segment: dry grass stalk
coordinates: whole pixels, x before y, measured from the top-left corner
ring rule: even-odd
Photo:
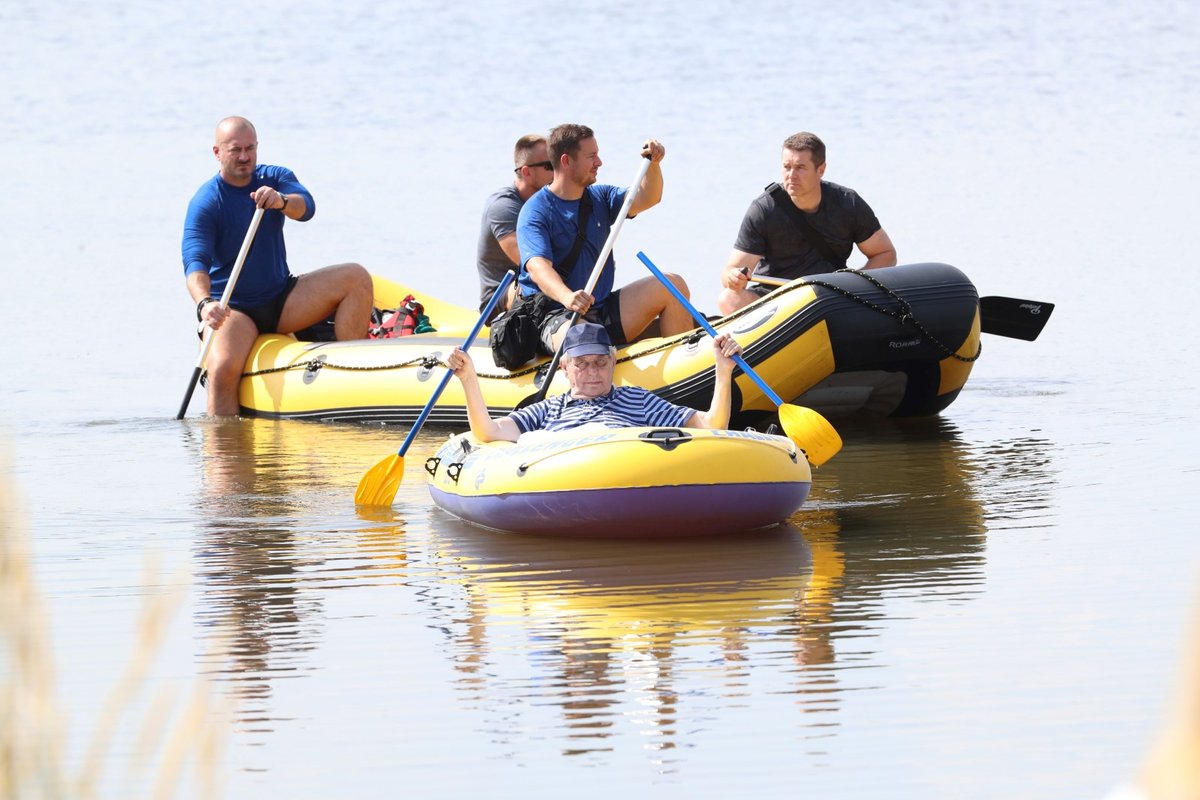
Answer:
[[[119,680],[105,700],[77,771],[71,769],[65,758],[64,719],[58,707],[49,622],[33,578],[27,528],[11,483],[8,458],[0,458],[0,677],[0,774],[0,797],[27,800],[46,798],[92,798],[100,794],[109,752],[123,719],[152,685],[151,671],[172,619],[185,598],[183,587],[147,599],[138,626],[138,641]],[[148,795],[155,798],[171,797],[181,786],[186,767],[191,764],[194,780],[186,786],[194,797],[216,797],[219,793],[217,774],[232,715],[225,704],[214,702],[215,693],[207,679],[197,677],[185,707],[171,721],[171,691],[162,686],[152,696],[135,744],[136,757],[125,773],[123,785],[134,788],[145,784],[147,770],[156,767]],[[209,645],[227,654],[226,637],[218,634]],[[149,563],[143,585],[155,585],[156,566]],[[185,587],[187,575],[170,581],[170,586]],[[122,796],[139,796],[139,792],[122,792]]]

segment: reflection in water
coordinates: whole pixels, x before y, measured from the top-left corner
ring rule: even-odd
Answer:
[[[835,625],[855,627],[880,612],[882,595],[901,595],[928,600],[965,601],[981,592],[985,573],[986,534],[1003,527],[1006,520],[1026,516],[1046,507],[1054,476],[1050,467],[1050,442],[1030,437],[973,445],[963,441],[955,423],[940,417],[907,420],[857,419],[840,427],[846,445],[838,456],[814,474],[814,489],[808,508],[793,518],[813,546],[815,564],[822,550],[845,562],[844,574],[825,588]]]
[[[212,669],[227,681],[240,706],[238,718],[247,729],[265,733],[271,730],[270,694],[273,680],[316,668],[306,660],[322,635],[323,593],[314,589],[336,586],[347,574],[397,575],[406,566],[401,545],[402,525],[392,513],[349,535],[351,552],[342,554],[337,547],[320,546],[319,511],[311,506],[327,495],[348,505],[341,474],[336,468],[339,446],[348,460],[364,459],[379,447],[373,439],[363,447],[346,449],[346,431],[301,423],[230,419],[198,422],[203,483],[197,501],[203,523],[196,542],[196,577],[202,593],[195,615],[201,629],[223,628],[229,639],[233,667]]]
[[[432,610],[447,638],[462,702],[483,714],[479,726],[515,749],[541,708],[550,705],[561,715],[561,752],[580,756],[610,751],[631,734],[660,770],[670,771],[671,754],[724,708],[761,703],[764,696],[790,696],[808,740],[834,735],[847,672],[876,662],[872,631],[878,628],[884,594],[962,603],[981,591],[988,521],[1010,514],[1013,498],[1022,506],[1045,504],[1038,496],[1048,482],[1046,442],[1021,440],[976,447],[964,443],[952,422],[934,420],[866,421],[843,432],[848,444],[839,456],[815,474],[813,502],[780,528],[743,537],[675,542],[572,541],[501,534],[472,527],[434,510],[430,546],[439,579],[459,586],[462,610],[443,597]]]
[[[779,641],[780,622],[804,619],[812,566],[810,549],[794,527],[787,525],[741,537],[671,541],[574,541],[501,534],[466,525],[445,514],[437,514],[436,546],[444,565],[453,564],[466,599],[466,611],[447,626],[463,701],[483,708],[490,719],[489,729],[514,738],[522,728],[512,717],[529,711],[513,705],[514,696],[536,706],[551,703],[561,712],[565,754],[582,754],[612,749],[609,737],[634,730],[659,762],[681,743],[681,705],[705,706],[716,696],[731,704],[748,692],[749,670],[772,667],[792,675],[793,693],[807,691],[796,667],[827,661],[830,651],[816,631]],[[526,659],[524,670],[502,665],[515,651]],[[700,672],[706,677],[704,689],[691,686]],[[805,710],[824,711],[819,701]]]
[[[231,690],[239,702],[239,720],[252,728],[269,723],[270,679],[304,668],[302,655],[318,636],[320,596],[302,593],[297,584],[297,572],[303,565],[290,520],[297,514],[292,495],[298,461],[279,448],[267,427],[240,420],[205,420],[202,429],[203,489],[198,498],[204,521],[196,543],[196,580],[203,589],[203,599],[196,611],[197,621],[202,628],[221,626],[228,631],[232,660]]]
[[[420,609],[420,625],[443,636],[450,670],[410,676],[415,682],[453,683],[462,707],[476,715],[470,725],[511,754],[547,745],[559,753],[600,763],[631,742],[658,771],[669,772],[697,735],[748,709],[757,722],[752,737],[799,736],[817,753],[838,730],[847,692],[876,688],[862,668],[880,667],[876,633],[898,597],[964,603],[982,590],[986,535],[1045,505],[1052,480],[1047,443],[1033,438],[969,445],[949,420],[863,421],[842,424],[846,447],[815,474],[811,501],[785,525],[741,536],[672,541],[575,541],[504,534],[467,525],[431,506],[420,465],[447,433],[431,431],[417,438],[395,507],[374,518],[354,513],[351,498],[358,477],[393,445],[379,430],[257,420],[206,422],[191,427],[200,437],[204,482],[198,501],[205,520],[197,542],[198,622],[203,628],[232,627],[234,669],[212,666],[242,702],[242,728],[265,735],[280,725],[270,703],[274,680],[323,669],[330,659],[317,655],[332,590],[377,584],[403,592],[397,603]],[[358,608],[358,617],[378,618],[379,607]]]
[[[802,522],[806,535],[833,542],[847,561],[846,588],[875,593],[900,588],[929,594],[970,593],[982,579],[986,527],[983,510],[976,487],[983,464],[961,440],[952,423],[940,418],[910,420],[857,420],[857,426],[842,426],[845,445],[841,453],[814,476],[812,513]]]

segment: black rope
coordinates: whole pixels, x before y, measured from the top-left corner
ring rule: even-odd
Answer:
[[[883,307],[842,287],[820,280],[804,280],[786,287],[785,291],[790,291],[805,286],[812,285],[827,289],[865,306],[872,310],[894,318],[903,326],[910,326],[926,341],[930,342],[946,356],[967,363],[975,362],[983,354],[981,341],[974,356],[967,357],[960,355],[937,338],[916,318],[909,303],[877,279],[863,271],[846,268],[836,272],[841,273],[852,273],[866,280],[896,301],[899,306],[899,311]]]
[[[807,286],[816,286],[827,289],[885,315],[895,318],[903,326],[911,326],[925,340],[937,347],[945,356],[969,363],[978,359],[982,352],[982,342],[973,357],[962,357],[938,339],[916,318],[909,303],[875,278],[862,271],[847,268],[836,272],[856,274],[875,286],[897,302],[901,311],[886,308],[837,285],[819,280],[802,280],[780,288],[780,292],[785,293]],[[316,372],[322,369],[369,372],[402,369],[418,365],[427,370],[447,366],[444,360],[431,356],[424,356],[393,364],[366,367],[341,365],[318,359],[300,363],[243,373],[243,377],[254,377],[295,370]],[[656,346],[620,357],[616,363],[621,363],[672,348],[683,342],[694,345],[706,335],[702,329],[668,338]],[[547,364],[539,363],[516,371],[500,373],[477,372],[479,378],[498,379],[519,377],[543,369]],[[749,306],[724,317],[721,321],[732,321],[756,310],[755,306]]]

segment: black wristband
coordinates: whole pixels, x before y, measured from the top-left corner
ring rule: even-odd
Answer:
[[[215,298],[209,296],[201,299],[197,304],[196,311],[198,321],[203,321],[202,312],[205,305],[210,302],[218,302]]]

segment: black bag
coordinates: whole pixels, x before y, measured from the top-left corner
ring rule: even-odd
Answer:
[[[504,369],[515,370],[529,361],[542,350],[540,334],[541,324],[551,309],[553,301],[543,293],[539,292],[527,297],[517,297],[512,307],[492,321],[489,334],[489,342],[495,364]]]

